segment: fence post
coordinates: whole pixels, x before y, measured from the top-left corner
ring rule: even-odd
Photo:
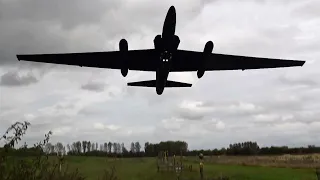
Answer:
[[[61,174],[62,169],[63,157],[63,153],[61,152],[57,152],[58,161],[59,165],[59,171]]]
[[[200,168],[199,166],[200,170],[200,176],[201,180],[203,180],[203,154],[201,153],[199,154],[200,164]]]

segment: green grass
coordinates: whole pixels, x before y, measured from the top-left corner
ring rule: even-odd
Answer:
[[[155,158],[138,158],[120,159],[114,160],[113,158],[93,157],[72,157],[65,157],[65,161],[68,165],[69,169],[73,169],[78,168],[80,173],[87,177],[88,180],[95,180],[103,174],[105,169],[109,170],[114,165],[116,169],[116,176],[122,180],[144,180],[148,179],[157,180],[170,179],[175,180],[177,175],[173,172],[159,173],[156,168],[156,162]],[[240,180],[291,180],[316,180],[317,178],[313,169],[302,169],[280,168],[232,165],[221,165],[210,163],[206,163],[204,166],[204,174],[205,178],[219,177],[221,175],[230,177],[231,179]],[[181,179],[183,180],[188,179],[199,179],[199,166],[195,161],[191,161],[187,164],[193,164],[193,172],[182,172]]]

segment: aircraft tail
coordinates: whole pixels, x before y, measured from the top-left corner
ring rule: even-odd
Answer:
[[[132,82],[127,83],[128,86],[133,86],[150,87],[156,87],[156,80],[150,80],[146,81]],[[190,87],[193,85],[191,84],[180,82],[173,81],[167,80],[165,88],[166,87]]]

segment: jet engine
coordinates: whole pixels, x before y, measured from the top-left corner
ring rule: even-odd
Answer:
[[[203,53],[203,58],[202,58],[200,63],[198,64],[200,65],[197,72],[197,76],[199,79],[204,75],[205,71],[206,63],[208,60],[210,56],[210,55],[212,52],[214,45],[212,41],[208,41],[205,45]]]
[[[155,49],[161,51],[163,47],[163,41],[161,35],[157,35],[154,39],[154,45]]]
[[[174,50],[178,49],[179,43],[180,45],[180,40],[178,36],[176,35],[174,35],[173,46]]]
[[[126,77],[128,73],[129,68],[128,67],[128,54],[127,56],[128,48],[128,44],[126,40],[125,39],[121,39],[119,43],[119,49],[121,53],[122,66],[121,67],[121,73],[123,77]]]

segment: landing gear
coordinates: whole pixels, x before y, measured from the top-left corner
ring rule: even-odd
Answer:
[[[164,51],[164,52],[160,54],[160,60],[164,61],[162,62],[167,62],[171,60],[172,58],[172,53],[168,52],[169,51]]]

